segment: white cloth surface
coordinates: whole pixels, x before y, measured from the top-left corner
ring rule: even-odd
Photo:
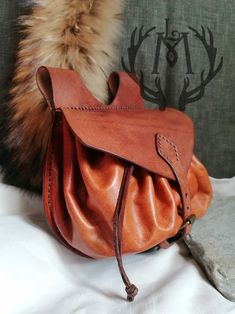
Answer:
[[[125,292],[115,259],[96,261],[81,257],[71,252],[57,241],[51,233],[45,221],[41,199],[36,197],[30,196],[16,188],[0,184],[0,314],[70,314],[74,313],[85,314],[114,314],[118,313],[143,314],[214,314],[235,313],[235,304],[227,300],[209,283],[183,243],[172,246],[170,249],[124,257],[124,266],[132,282],[138,286],[139,294],[133,303],[125,302]],[[212,180],[215,192],[226,193],[235,193],[235,178],[232,179]]]

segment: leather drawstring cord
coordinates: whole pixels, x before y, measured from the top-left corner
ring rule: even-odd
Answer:
[[[127,197],[128,192],[128,188],[133,170],[135,166],[129,166],[125,168],[123,177],[122,182],[119,193],[118,198],[114,215],[113,232],[114,240],[114,245],[115,253],[119,268],[120,273],[123,281],[126,287],[127,297],[127,301],[133,301],[138,292],[138,288],[133,284],[130,281],[125,271],[123,266],[122,255],[122,235],[124,215],[125,205]]]

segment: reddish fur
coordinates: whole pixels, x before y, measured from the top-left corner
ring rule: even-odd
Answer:
[[[43,162],[51,123],[51,115],[36,86],[35,75],[37,68],[42,65],[74,69],[79,72],[86,85],[95,96],[102,101],[106,101],[108,96],[107,91],[106,80],[115,62],[117,50],[115,44],[119,36],[121,26],[122,0],[111,1],[107,0],[37,0],[31,15],[21,18],[24,29],[24,39],[20,41],[16,67],[12,87],[10,91],[11,100],[8,106],[9,117],[4,144],[10,156],[9,165],[5,166],[10,178],[10,171],[16,173],[14,184],[40,191],[42,177]]]

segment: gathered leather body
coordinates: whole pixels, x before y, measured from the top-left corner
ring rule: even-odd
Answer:
[[[58,237],[62,242],[81,253],[96,259],[114,256],[113,235],[113,224],[114,214],[126,164],[134,164],[134,169],[130,179],[125,206],[125,213],[122,234],[122,253],[136,253],[148,250],[167,239],[176,235],[185,219],[182,215],[182,197],[176,177],[170,166],[159,154],[156,142],[157,134],[169,141],[177,148],[177,155],[180,160],[182,174],[187,180],[190,202],[190,212],[186,216],[194,214],[198,220],[206,213],[212,196],[211,186],[207,172],[204,167],[193,154],[194,137],[193,132],[193,124],[190,118],[180,111],[169,108],[163,111],[145,109],[138,84],[125,73],[120,73],[117,93],[111,105],[103,105],[89,93],[76,73],[68,70],[40,68],[38,75],[38,84],[53,111],[54,121],[48,146],[44,178],[44,201],[47,220]]]
[[[211,185],[206,169],[193,154],[194,133],[192,120],[185,114],[173,108],[168,108],[162,111],[145,109],[138,84],[126,72],[113,73],[109,80],[110,89],[115,96],[110,105],[102,104],[90,94],[77,73],[67,70],[41,67],[38,71],[37,78],[38,85],[53,114],[53,123],[47,152],[44,177],[44,201],[46,217],[56,236],[67,246],[79,254],[97,259],[111,257],[116,255],[129,299],[133,300],[138,290],[129,280],[124,271],[121,258],[122,254],[143,252],[159,245],[164,248],[169,247],[171,240],[178,235],[182,238],[190,232],[192,217],[198,219],[206,213],[212,197]]]

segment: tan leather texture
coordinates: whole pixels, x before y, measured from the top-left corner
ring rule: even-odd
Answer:
[[[114,237],[114,215],[119,211],[122,219],[121,236],[116,229],[116,240],[120,240],[116,248],[116,256],[121,254],[145,252],[159,244],[163,247],[169,247],[168,239],[177,235],[182,225],[186,224],[182,236],[189,233],[191,225],[187,223],[192,215],[199,219],[207,212],[212,196],[211,186],[206,169],[193,154],[194,139],[193,124],[190,118],[178,110],[169,108],[163,111],[145,109],[138,84],[126,73],[114,73],[110,78],[110,89],[116,93],[110,105],[102,104],[91,95],[75,72],[66,70],[41,67],[38,72],[37,77],[38,86],[51,108],[54,120],[47,152],[44,179],[44,203],[47,220],[57,236],[63,243],[78,253],[97,259],[115,256]],[[129,282],[126,287],[135,295],[138,291]],[[122,186],[125,186],[124,201],[120,198]],[[128,182],[124,181],[126,169],[132,168],[128,173]],[[116,207],[119,202],[121,207]]]

